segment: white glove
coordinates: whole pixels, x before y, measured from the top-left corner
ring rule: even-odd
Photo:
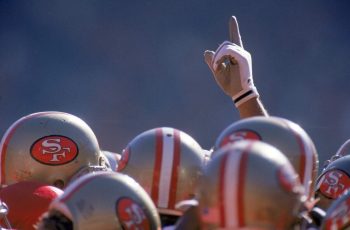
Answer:
[[[255,97],[259,97],[259,95],[253,81],[252,70],[252,62],[250,53],[244,49],[241,41],[237,22],[234,16],[230,22],[230,35],[232,42],[226,41],[221,44],[215,52],[207,50],[204,54],[206,62],[213,73],[215,80],[225,93],[231,97],[237,107],[239,106],[248,100]]]

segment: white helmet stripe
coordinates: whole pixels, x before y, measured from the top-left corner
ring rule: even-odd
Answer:
[[[238,206],[236,205],[237,199],[237,189],[240,185],[238,184],[239,178],[239,166],[241,159],[242,155],[238,153],[233,153],[228,155],[228,159],[225,164],[226,164],[226,168],[224,178],[224,184],[225,188],[224,193],[224,198],[225,210],[224,212],[226,217],[225,220],[226,220],[225,227],[236,227],[238,226],[238,222],[237,218],[239,210],[238,211]]]
[[[174,137],[174,130],[170,128],[162,128],[162,133],[163,137],[162,139],[163,143],[162,147],[162,154],[163,154],[160,171],[159,192],[159,196],[157,206],[161,208],[168,208],[169,204],[169,194],[171,182],[170,177],[171,179],[173,167],[174,151],[174,138],[168,138],[170,137],[166,135],[170,133],[171,133],[172,137]]]

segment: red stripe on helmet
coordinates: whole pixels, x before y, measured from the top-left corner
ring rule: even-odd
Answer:
[[[156,149],[156,154],[155,158],[153,174],[153,179],[151,193],[151,197],[154,203],[157,204],[158,204],[159,192],[159,186],[161,169],[163,145],[163,133],[161,128],[158,128],[155,130],[156,134],[156,144],[155,142]]]
[[[303,147],[303,144],[299,136],[297,136],[298,142],[301,149],[303,149],[301,153],[300,160],[300,168],[299,172],[300,178],[301,183],[304,185],[305,172],[306,164],[306,154]]]
[[[300,182],[304,185],[305,172],[306,162],[305,152],[303,150],[303,154],[301,154],[300,159],[300,168],[299,172],[300,178]]]
[[[170,209],[174,209],[175,207],[176,198],[177,194],[177,186],[179,169],[180,161],[181,141],[180,133],[179,130],[174,129],[174,148],[173,161],[171,178],[169,200],[169,207]]]
[[[249,152],[254,143],[255,142],[249,143],[241,154],[241,157],[239,166],[239,170],[237,192],[237,211],[238,209],[237,215],[238,227],[243,227],[245,224],[245,218],[244,214],[245,210],[244,201],[245,190],[244,192],[245,184],[246,172],[248,160]]]
[[[218,196],[220,215],[220,226],[221,228],[225,228],[226,223],[225,208],[225,179],[226,167],[227,161],[229,154],[225,154],[223,157],[223,158],[220,163],[219,182],[219,194],[218,192],[219,198]]]
[[[1,169],[0,184],[2,185],[6,184],[6,172],[5,167],[6,161],[6,157],[8,145],[14,134],[16,130],[22,123],[31,118],[43,116],[43,115],[60,113],[62,112],[55,112],[52,111],[48,112],[40,112],[31,114],[21,118],[11,125],[7,131],[6,131],[5,135],[2,140],[3,143],[2,148],[0,153]]]

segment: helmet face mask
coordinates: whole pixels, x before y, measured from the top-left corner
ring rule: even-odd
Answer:
[[[157,208],[160,214],[180,216],[183,213],[175,208],[175,204],[181,200],[192,199],[195,195],[198,182],[205,159],[205,155],[202,149],[196,141],[186,133],[176,129],[165,127],[145,131],[134,138],[123,151],[122,156],[119,162],[117,171],[128,175],[134,178],[147,192],[151,197]]]
[[[77,117],[67,113],[52,111],[31,114],[18,120],[8,129],[3,137],[0,146],[1,160],[1,175],[0,179],[1,185],[6,185],[26,180],[30,180],[63,187],[67,185],[69,178],[84,167],[95,166],[99,166],[100,156],[99,147],[97,139],[90,127],[84,121]]]
[[[318,155],[314,144],[306,132],[298,125],[286,119],[275,117],[252,117],[235,122],[222,131],[216,141],[214,149],[218,149],[225,145],[234,143],[240,140],[258,140],[272,145],[281,151],[290,161],[297,172],[305,190],[305,193],[311,200],[313,196],[313,192],[314,182],[317,176],[318,170]]]
[[[226,229],[252,228],[271,229],[287,229],[297,222],[299,217],[299,212],[303,204],[303,189],[293,168],[287,159],[280,151],[268,144],[258,141],[243,140],[233,144],[225,146],[217,150],[214,156],[205,168],[200,186],[199,203],[201,219],[205,229],[215,229],[219,228]]]

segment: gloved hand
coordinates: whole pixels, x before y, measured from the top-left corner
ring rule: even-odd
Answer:
[[[217,83],[227,95],[231,97],[237,107],[253,97],[259,97],[259,95],[253,81],[252,70],[252,62],[250,53],[244,50],[241,40],[238,25],[236,18],[232,16],[229,23],[230,37],[230,41],[223,42],[215,52],[208,50],[204,52],[205,60],[212,72]]]

